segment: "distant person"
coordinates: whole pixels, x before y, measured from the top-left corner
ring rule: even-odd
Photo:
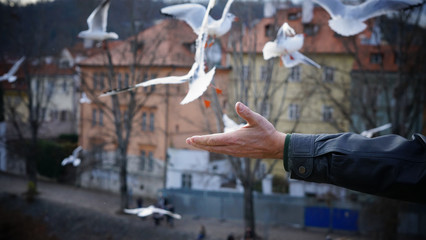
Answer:
[[[138,208],[142,208],[143,206],[143,198],[142,197],[138,197],[136,201],[137,202],[137,206]]]
[[[235,240],[235,239],[232,233],[227,236],[227,240]]]
[[[244,235],[244,240],[253,240],[254,238],[254,233],[250,227],[247,227],[245,232]]]
[[[174,218],[171,216],[170,215],[166,215],[166,221],[170,227],[173,227],[174,225]],[[173,205],[169,203],[166,207],[165,209],[173,213],[175,212],[175,209]]]
[[[198,235],[197,240],[202,240],[206,238],[206,230],[204,225],[201,225],[200,230]]]
[[[367,138],[355,133],[323,134],[287,134],[278,132],[270,122],[259,114],[252,111],[242,103],[236,103],[236,111],[238,115],[247,121],[247,125],[233,132],[191,137],[185,141],[192,146],[209,151],[240,157],[259,158],[283,159],[284,169],[289,172],[291,178],[313,182],[328,183],[354,190],[386,197],[415,202],[426,203],[426,137],[420,134],[414,134],[411,141],[397,135],[389,135],[373,138]]]

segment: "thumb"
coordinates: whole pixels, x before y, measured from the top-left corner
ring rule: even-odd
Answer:
[[[261,116],[258,113],[254,112],[249,108],[247,106],[240,102],[237,102],[235,106],[236,111],[238,115],[246,121],[250,125],[256,125],[261,119],[260,120]]]

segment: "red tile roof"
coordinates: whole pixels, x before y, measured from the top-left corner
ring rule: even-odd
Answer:
[[[136,60],[137,64],[141,66],[174,66],[191,67],[194,61],[194,56],[189,47],[196,39],[196,35],[188,25],[181,21],[173,19],[161,20],[158,24],[157,24],[139,33],[136,37],[138,42],[137,46],[139,50],[138,56],[142,56]],[[137,45],[133,44],[135,36],[125,39],[123,43],[111,50],[113,64],[117,66],[127,66],[133,64],[133,55],[131,49]],[[80,65],[105,65],[107,62],[106,54],[102,53],[89,58],[81,62]]]

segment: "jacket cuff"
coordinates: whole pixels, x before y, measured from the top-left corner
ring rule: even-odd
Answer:
[[[288,167],[290,171],[290,177],[292,178],[305,180],[312,174],[313,168],[313,158],[315,154],[314,143],[315,143],[316,135],[308,134],[291,134],[291,140],[289,144],[288,157]]]
[[[283,159],[283,163],[285,171],[289,172],[288,161],[288,151],[291,138],[291,134],[286,134],[286,136],[284,146]]]

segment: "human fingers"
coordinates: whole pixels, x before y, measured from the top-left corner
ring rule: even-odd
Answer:
[[[263,117],[259,114],[253,111],[248,107],[242,103],[241,102],[237,102],[235,106],[235,109],[238,115],[245,120],[246,120],[249,125],[255,125],[260,121],[261,121]]]
[[[227,139],[229,134],[221,133],[217,133],[219,134],[214,134],[198,136],[193,136],[186,139],[187,144],[196,146],[195,145],[215,146],[224,146],[228,144],[228,143]]]

